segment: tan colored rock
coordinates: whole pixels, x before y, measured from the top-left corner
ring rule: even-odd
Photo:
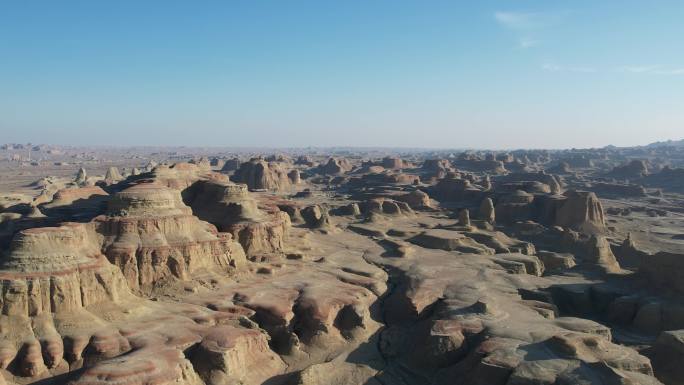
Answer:
[[[424,192],[420,190],[416,190],[409,193],[393,197],[397,200],[407,203],[412,209],[420,210],[418,209],[432,209],[432,204],[429,195]]]
[[[593,235],[589,241],[586,261],[606,272],[614,273],[622,271],[615,257],[612,252],[609,244],[605,237]]]
[[[318,172],[322,174],[329,175],[338,175],[343,174],[351,170],[352,166],[349,161],[343,158],[329,158],[326,164],[320,166]]]
[[[265,335],[257,330],[238,328],[227,326],[217,326],[204,336],[203,341],[190,353],[190,359],[193,363],[194,370],[198,372],[200,376],[207,385],[216,385],[232,383],[244,383],[257,384],[281,373],[286,369],[286,364],[270,349]]]
[[[478,211],[478,215],[479,219],[486,221],[487,223],[494,224],[496,216],[495,214],[495,210],[493,202],[491,198],[487,197],[481,203]]]
[[[468,209],[463,209],[459,211],[459,214],[458,225],[466,227],[470,227],[471,225],[470,217]]]
[[[132,186],[116,194],[109,203],[108,216],[97,217],[96,221],[100,233],[104,234],[103,249],[109,260],[121,269],[131,288],[148,292],[163,280],[171,278],[187,280],[193,272],[202,269],[208,270],[219,269],[227,273],[233,272],[244,264],[245,256],[241,246],[227,233],[219,233],[213,225],[199,220],[192,215],[192,210],[182,202],[179,192],[165,187],[157,183],[141,183]]]
[[[85,185],[87,180],[87,174],[85,168],[81,167],[78,172],[76,177],[74,181],[77,185]]]
[[[566,199],[562,201],[556,210],[555,216],[554,225],[576,229],[588,232],[600,232],[605,230],[605,220],[603,208],[601,203],[594,193],[590,192],[572,191],[567,191],[564,195]]]
[[[78,310],[86,306],[102,302],[116,302],[129,296],[129,291],[118,269],[110,264],[100,252],[99,238],[92,225],[71,223],[56,227],[49,227],[24,230],[16,235],[0,271],[0,277],[2,284],[2,314],[25,317],[48,313],[63,313]]]
[[[105,175],[104,182],[108,185],[116,183],[122,180],[123,180],[123,178],[119,172],[118,168],[113,166],[109,168],[108,169]]]
[[[464,253],[482,254],[486,254],[490,255],[494,254],[494,250],[475,241],[458,232],[449,230],[437,229],[432,229],[423,232],[409,240],[413,243],[428,248],[440,249],[450,251],[456,251]]]
[[[290,176],[291,171],[286,169],[281,163],[275,162],[267,162],[263,159],[253,158],[248,162],[242,163],[239,169],[237,169],[231,178],[234,182],[246,184],[250,189],[255,190],[284,191],[291,191],[294,179],[298,179],[296,175]]]

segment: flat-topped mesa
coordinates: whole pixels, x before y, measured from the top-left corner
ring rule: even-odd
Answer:
[[[19,232],[14,238],[0,266],[1,306],[3,315],[31,317],[42,313],[68,312],[100,302],[117,302],[119,298],[130,294],[122,275],[117,268],[111,265],[100,252],[100,238],[91,224],[66,223],[58,227],[35,228]]]
[[[223,232],[223,227],[229,224],[245,221],[259,221],[264,219],[265,215],[258,207],[256,200],[250,196],[247,185],[230,182],[216,181],[199,181],[186,191],[185,202],[189,204],[195,214],[200,218],[217,226]]]
[[[60,272],[75,269],[78,265],[92,262],[92,258],[100,254],[99,245],[97,241],[97,234],[86,231],[86,226],[74,223],[67,223],[59,227],[34,228],[21,231],[12,239],[8,256],[2,260],[2,270],[8,270],[20,273],[45,273]]]
[[[108,205],[108,214],[115,216],[159,216],[182,215],[188,215],[192,213],[191,209],[183,204],[180,193],[155,182],[143,183],[136,184],[114,195]]]
[[[107,201],[110,197],[107,193],[98,186],[86,186],[78,188],[68,188],[57,191],[50,202],[40,205],[40,207],[46,215],[64,220],[81,221],[85,219],[90,219],[103,213],[106,209]]]
[[[298,173],[293,173],[282,164],[278,162],[268,162],[259,158],[253,158],[246,162],[241,164],[239,169],[237,169],[231,178],[232,181],[246,184],[251,190],[285,191],[289,191],[300,181]]]
[[[193,272],[203,269],[210,271],[218,269],[228,273],[233,272],[241,266],[245,258],[243,248],[227,233],[219,233],[213,225],[202,221],[192,215],[192,209],[183,203],[179,191],[167,188],[155,182],[135,184],[116,194],[110,202],[108,215],[95,218],[99,232],[104,235],[103,249],[106,256],[112,263],[120,268],[132,289],[143,292],[149,292],[162,281],[170,279],[188,280]]]

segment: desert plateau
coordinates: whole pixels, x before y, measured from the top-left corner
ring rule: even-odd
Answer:
[[[167,384],[210,385],[238,384],[369,385],[436,384],[528,385],[539,384],[684,384],[684,333],[684,147],[681,141],[638,147],[553,151],[543,150],[438,152],[408,152],[381,150],[284,151],[264,154],[215,149],[97,149],[8,144],[2,146],[0,222],[0,310],[0,375],[5,384],[136,385]]]

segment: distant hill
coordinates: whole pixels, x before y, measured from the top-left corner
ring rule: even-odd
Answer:
[[[684,139],[680,139],[682,140],[671,140],[656,142],[646,145],[646,147],[684,147]]]

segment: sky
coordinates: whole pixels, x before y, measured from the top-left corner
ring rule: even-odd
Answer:
[[[262,146],[266,147],[357,146],[506,149],[628,146],[684,137],[684,4],[681,0],[545,1],[314,0],[175,1],[171,0],[62,1],[0,0],[0,142],[24,142],[74,145]]]

